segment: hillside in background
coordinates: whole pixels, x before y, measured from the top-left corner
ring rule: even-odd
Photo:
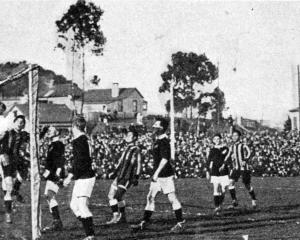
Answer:
[[[63,76],[56,74],[54,71],[46,69],[40,66],[39,69],[39,92],[40,94],[44,93],[48,91],[52,84],[56,85],[61,84],[67,84],[72,82],[68,80]],[[0,88],[0,92],[2,93],[2,96],[8,97],[21,96],[28,93],[28,75],[23,75],[18,81],[12,82]],[[26,61],[23,61],[18,63],[12,62],[0,63],[0,82],[2,81],[11,75],[15,74],[29,65]]]

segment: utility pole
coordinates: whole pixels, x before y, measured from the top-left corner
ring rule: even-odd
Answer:
[[[300,72],[299,65],[297,65],[298,82],[298,99],[299,97],[298,101],[299,107],[298,111],[299,117],[298,122],[298,126],[297,128],[300,133]]]
[[[170,85],[170,133],[171,155],[171,159],[174,160],[175,160],[175,129],[174,118],[175,113],[174,108],[174,86],[175,84],[173,76],[172,77]]]

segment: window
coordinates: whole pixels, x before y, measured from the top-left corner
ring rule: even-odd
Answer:
[[[137,100],[133,100],[133,112],[137,112]]]
[[[118,112],[123,112],[123,102],[122,101],[118,101]]]
[[[147,111],[147,102],[144,102],[143,105],[143,111]]]

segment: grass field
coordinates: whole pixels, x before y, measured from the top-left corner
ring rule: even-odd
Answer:
[[[132,233],[127,225],[121,225],[110,227],[103,225],[112,216],[107,203],[107,193],[111,181],[97,181],[91,201],[91,209],[94,215],[94,220],[97,239],[109,239],[113,240],[122,239],[165,239],[175,240],[182,239],[225,240],[239,240],[243,239],[242,235],[249,235],[249,240],[260,239],[264,240],[271,239],[300,239],[300,178],[254,178],[253,182],[259,201],[259,208],[251,211],[251,203],[248,194],[241,184],[238,184],[237,194],[240,205],[236,210],[225,210],[221,216],[213,216],[213,209],[212,186],[204,179],[181,179],[176,181],[178,195],[183,205],[184,216],[187,221],[185,231],[179,234],[170,234],[169,230],[175,223],[171,208],[164,195],[159,195],[156,202],[156,212],[153,216],[153,222],[145,232]],[[29,182],[22,187],[22,192],[26,199],[26,203],[18,206],[13,218],[14,222],[11,226],[4,223],[3,207],[0,211],[0,239],[30,239],[30,193]],[[41,238],[46,240],[83,239],[84,235],[80,224],[73,215],[68,205],[71,195],[72,185],[68,188],[62,189],[58,198],[61,204],[60,210],[65,229],[61,232],[44,234]],[[150,181],[141,181],[138,187],[129,190],[126,198],[127,202],[127,217],[130,223],[136,223],[142,216]],[[51,223],[51,217],[48,211],[46,200],[42,198],[43,226]],[[228,193],[225,199],[225,208],[230,202],[230,198]]]

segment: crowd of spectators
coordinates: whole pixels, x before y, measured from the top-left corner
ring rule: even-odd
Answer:
[[[250,164],[253,175],[265,177],[266,176],[295,176],[300,175],[300,142],[298,133],[293,132],[287,133],[262,131],[264,132],[255,132],[243,134],[242,140],[250,147],[252,154],[250,160]],[[204,134],[197,136],[191,133],[184,133],[180,132],[176,137],[176,156],[173,164],[176,173],[176,177],[181,178],[204,177],[206,169],[206,162],[208,149],[212,146],[212,138]],[[91,154],[93,161],[93,165],[99,178],[108,178],[109,173],[113,171],[125,147],[122,132],[114,132],[112,133],[104,133],[96,135],[90,137]],[[142,158],[142,166],[143,178],[147,178],[151,176],[153,165],[151,153],[152,143],[152,133],[144,133],[139,137],[138,144],[141,148]],[[66,169],[70,167],[71,151],[71,135],[66,135],[61,139],[65,145]],[[231,143],[231,138],[229,134],[223,134],[223,142],[229,147]],[[41,146],[42,160],[45,156],[47,147],[47,140]]]

